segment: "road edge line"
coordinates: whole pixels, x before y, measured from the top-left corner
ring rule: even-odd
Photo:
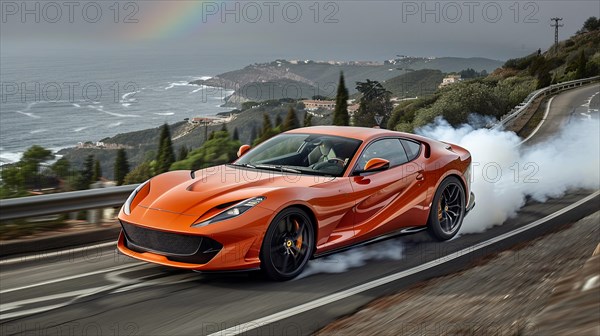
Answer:
[[[551,214],[519,228],[477,244],[463,249],[446,256],[433,260],[421,265],[396,273],[335,293],[326,296],[286,310],[244,323],[213,333],[208,336],[238,335],[299,314],[346,298],[389,283],[443,264],[472,253],[483,248],[531,229],[574,209],[600,195],[600,191],[597,191],[592,194]]]

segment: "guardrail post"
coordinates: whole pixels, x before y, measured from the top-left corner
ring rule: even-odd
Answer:
[[[87,219],[88,223],[93,224],[99,226],[102,221],[102,215],[103,213],[98,209],[89,209],[91,210],[87,210]],[[102,188],[104,187],[103,183],[98,181],[91,184],[89,188],[94,189]]]

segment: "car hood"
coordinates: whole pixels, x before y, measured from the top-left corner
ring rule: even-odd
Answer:
[[[190,171],[176,171],[163,174],[153,178],[150,182],[148,195],[138,204],[141,208],[157,210],[173,213],[199,217],[215,207],[237,203],[246,199],[259,196],[267,196],[271,192],[280,188],[301,187],[308,187],[325,182],[332,179],[317,176],[283,173],[271,171],[240,168],[229,165],[223,165],[196,171],[192,179]]]

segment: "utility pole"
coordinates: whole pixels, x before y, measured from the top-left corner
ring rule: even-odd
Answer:
[[[558,45],[559,37],[558,33],[559,27],[563,27],[565,25],[561,24],[558,23],[564,19],[562,18],[555,17],[550,19],[553,21],[554,21],[554,23],[550,25],[555,28],[555,44],[553,45],[557,46]]]

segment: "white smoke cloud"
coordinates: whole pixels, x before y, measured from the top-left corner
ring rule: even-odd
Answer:
[[[476,196],[476,206],[465,219],[459,234],[482,232],[495,225],[500,225],[510,218],[516,216],[518,211],[525,203],[528,197],[544,203],[548,198],[559,197],[574,189],[600,189],[600,124],[598,120],[578,120],[565,125],[561,132],[543,142],[533,145],[527,143],[521,144],[522,140],[514,132],[481,128],[488,124],[490,120],[473,115],[469,119],[469,124],[454,128],[441,118],[436,119],[434,123],[419,129],[417,133],[431,138],[456,144],[469,150],[473,157],[472,190]],[[305,270],[298,278],[302,278],[319,273],[342,273],[351,268],[360,267],[370,260],[399,260],[403,258],[404,248],[402,240],[397,238],[340,253],[310,261]]]
[[[306,268],[296,279],[307,277],[314,274],[325,273],[341,273],[353,268],[362,266],[371,260],[399,260],[403,258],[404,247],[399,239],[393,239],[374,244],[360,247],[343,252],[338,253],[325,257],[316,259],[309,261]]]
[[[492,226],[501,224],[509,218],[514,217],[519,209],[525,204],[526,199],[530,197],[537,201],[544,202],[549,198],[558,197],[573,189],[598,189],[600,185],[600,125],[597,119],[591,120],[575,120],[565,125],[559,133],[545,141],[531,146],[527,143],[521,144],[521,139],[513,132],[501,130],[477,129],[467,124],[454,129],[444,119],[437,119],[434,123],[419,129],[418,133],[428,137],[457,144],[469,150],[473,157],[472,189],[476,196],[476,206],[466,218],[460,231],[461,234],[485,231]]]

